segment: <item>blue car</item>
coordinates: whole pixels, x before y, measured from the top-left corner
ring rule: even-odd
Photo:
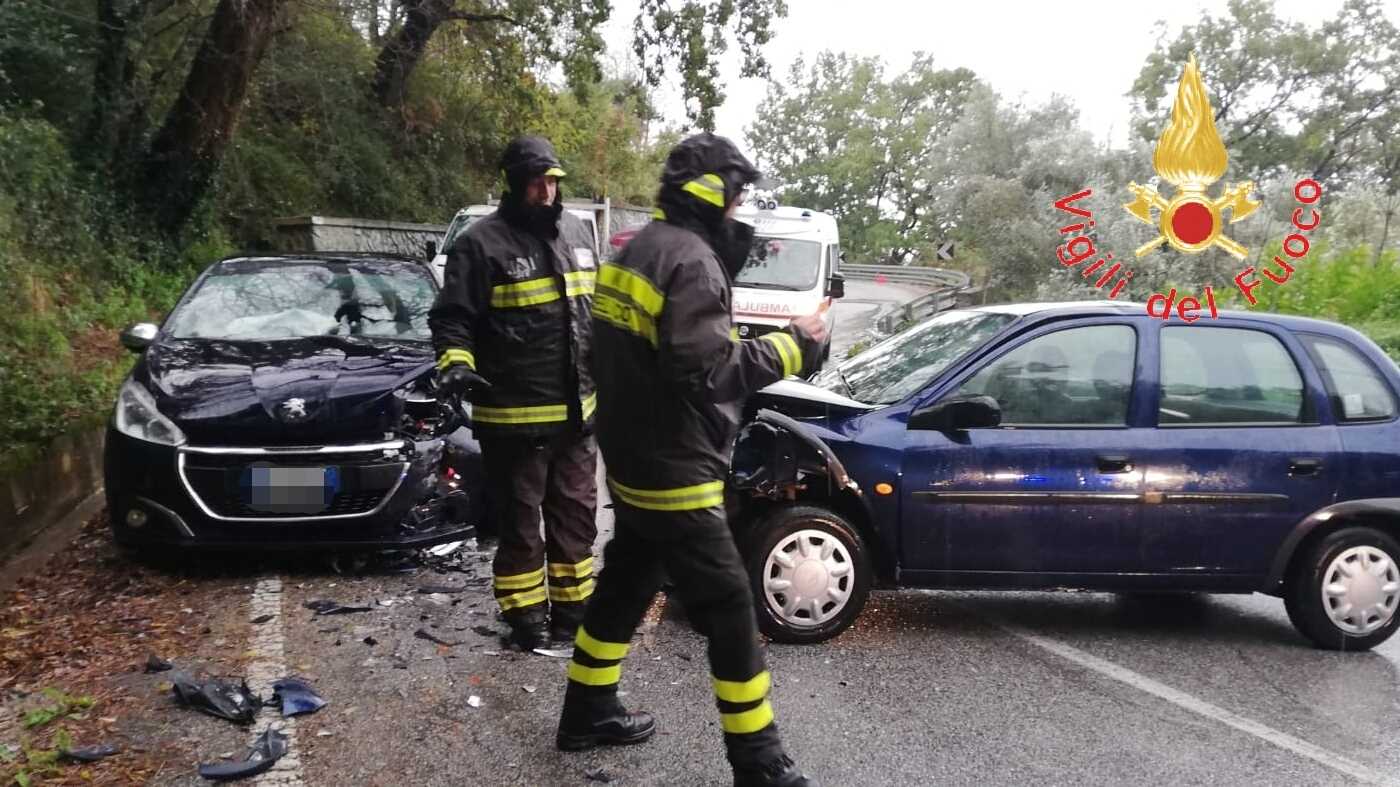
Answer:
[[[1366,651],[1393,635],[1400,619],[1400,424],[1396,424],[1400,370],[1371,340],[1339,324],[1281,315],[1226,312],[1188,324],[1148,317],[1140,304],[1084,302],[995,306],[941,313],[804,382],[788,380],[769,387],[753,400],[735,450],[730,514],[745,553],[762,628],[779,642],[818,642],[835,636],[855,621],[872,587],[991,589],[1078,588],[1126,592],[1259,592],[1281,597],[1296,629],[1320,648]]]

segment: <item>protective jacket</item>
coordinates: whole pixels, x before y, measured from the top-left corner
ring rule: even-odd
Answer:
[[[441,369],[453,363],[467,363],[492,386],[473,395],[472,421],[475,434],[487,437],[544,437],[592,423],[596,400],[590,362],[592,335],[590,305],[597,273],[595,244],[584,224],[562,209],[562,202],[537,209],[521,205],[526,177],[539,174],[546,153],[530,149],[530,137],[515,156],[527,161],[514,169],[505,165],[509,186],[497,211],[472,223],[447,252],[444,286],[428,318]]]
[[[728,140],[703,134],[667,163],[656,219],[629,242],[618,261],[601,266],[593,308],[595,341],[594,374],[599,388],[598,435],[614,497],[636,508],[660,511],[696,510],[720,505],[743,400],[750,393],[785,376],[813,370],[820,364],[820,346],[792,328],[739,342],[731,321],[731,279],[746,258],[752,228],[723,219],[724,207],[740,186],[757,175]]]

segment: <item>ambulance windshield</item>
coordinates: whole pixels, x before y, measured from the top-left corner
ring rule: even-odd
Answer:
[[[765,289],[801,291],[811,290],[816,286],[821,267],[821,244],[815,241],[782,239],[759,236],[755,238],[747,262],[736,278],[735,286]]]

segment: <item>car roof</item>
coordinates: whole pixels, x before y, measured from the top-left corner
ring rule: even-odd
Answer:
[[[1142,302],[1125,302],[1113,300],[1087,300],[1081,301],[1038,302],[982,305],[962,308],[966,311],[978,311],[1013,315],[1019,318],[1060,319],[1071,317],[1106,315],[1122,315],[1145,316],[1146,304]],[[1334,333],[1339,329],[1353,330],[1346,326],[1336,322],[1299,316],[1269,312],[1240,310],[1219,310],[1218,315],[1223,318],[1260,321],[1277,325],[1293,330],[1329,331]],[[1174,315],[1171,320],[1163,322],[1175,325],[1187,324]]]

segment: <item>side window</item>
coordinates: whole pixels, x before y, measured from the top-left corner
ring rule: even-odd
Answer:
[[[1304,340],[1322,374],[1336,419],[1340,422],[1348,422],[1390,419],[1396,412],[1396,403],[1391,390],[1378,370],[1362,355],[1342,341],[1320,336],[1305,336]]]
[[[1038,337],[1010,351],[980,370],[960,388],[957,395],[987,395],[997,400],[1002,409],[1003,425],[1073,426],[1126,426],[1135,363],[1136,333],[1131,327],[1118,324],[1067,329]]]
[[[1163,327],[1161,335],[1159,426],[1184,426],[1229,424],[1302,423],[1307,417],[1303,381],[1295,361],[1280,341],[1270,334],[1258,330],[1188,326]]]

